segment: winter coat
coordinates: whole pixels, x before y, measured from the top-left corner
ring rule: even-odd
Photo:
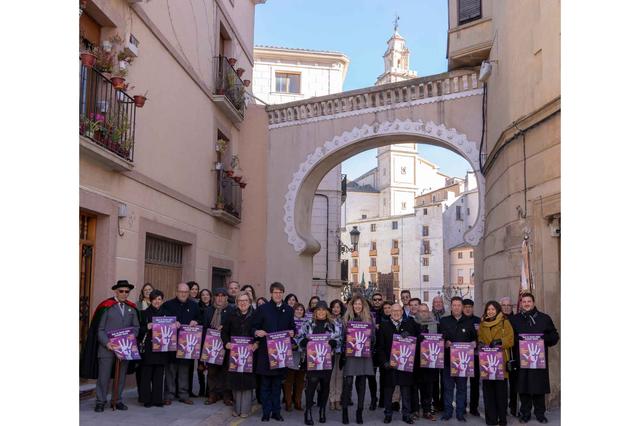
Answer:
[[[139,344],[141,349],[143,349],[141,365],[164,365],[168,363],[169,357],[169,352],[152,352],[152,330],[148,330],[148,324],[153,322],[153,317],[161,317],[166,316],[166,313],[161,306],[158,310],[152,306],[150,306],[145,310],[141,312],[142,320],[140,328]]]
[[[221,336],[224,346],[231,341],[231,336],[246,337],[254,337],[251,329],[251,325],[254,313],[253,309],[249,308],[248,312],[243,316],[238,309],[234,309],[223,317]],[[249,390],[256,388],[255,374],[251,373],[226,372],[227,384],[230,390]],[[229,365],[229,355],[230,351],[226,348],[225,353],[224,366],[228,371]],[[254,354],[254,372],[255,370],[255,352]]]
[[[399,371],[389,367],[393,337],[394,334],[401,334],[405,333],[409,336],[418,337],[420,330],[418,325],[412,317],[407,319],[402,319],[397,329],[391,320],[380,324],[379,337],[377,344],[377,350],[378,362],[381,368],[386,368],[382,384],[384,387],[407,386],[414,386],[414,372],[409,372]],[[416,354],[419,354],[419,346],[416,342]]]
[[[198,304],[198,302],[188,298],[184,303],[180,302],[178,298],[173,298],[163,303],[161,307],[167,316],[175,316],[177,321],[182,325],[188,325],[192,321],[196,321],[200,326],[202,323],[202,318]],[[193,363],[193,360],[189,359],[179,359],[175,358],[176,352],[169,352],[169,362],[183,365],[187,365]]]
[[[442,334],[445,342],[445,351],[444,364],[445,368],[449,368],[450,364],[450,348],[447,347],[446,342],[475,342],[477,337],[472,318],[463,315],[458,319],[451,315],[441,318],[438,327],[438,332]]]
[[[257,330],[263,330],[268,333],[291,330],[295,332],[295,325],[293,311],[291,307],[283,302],[278,308],[272,299],[257,308],[252,319],[252,328],[251,332],[254,337]],[[287,372],[286,368],[271,370],[269,364],[269,358],[267,350],[267,337],[257,338],[259,346],[254,357],[254,372],[263,375],[283,375]]]
[[[418,327],[419,334],[418,337],[418,345],[414,362],[414,379],[416,384],[420,384],[436,382],[438,379],[440,369],[428,368],[420,368],[420,345],[422,341],[422,333],[437,333],[438,324],[431,314],[431,318],[426,323],[422,324],[415,320]]]
[[[518,392],[526,394],[543,394],[550,393],[550,387],[548,367],[549,360],[548,353],[548,348],[557,344],[559,340],[559,336],[557,331],[550,316],[539,311],[534,307],[531,311],[515,315],[512,319],[511,323],[515,334],[514,355],[514,359],[519,360],[519,347],[518,343],[520,334],[543,334],[543,338],[545,345],[545,358],[548,366],[544,369],[519,369],[518,374]]]
[[[332,347],[331,356],[335,353],[335,348],[341,347],[342,332],[341,328],[335,324],[335,322],[329,319],[322,321],[317,321],[312,319],[304,323],[298,336],[296,336],[295,340],[301,351],[306,352],[306,346],[308,342],[308,335],[313,334],[329,334],[329,343]],[[324,376],[329,379],[331,378],[332,370],[311,371],[307,370],[307,375],[312,376]]]
[[[512,326],[502,313],[499,313],[494,321],[481,320],[478,336],[479,346],[491,346],[491,343],[497,340],[501,340],[501,344],[505,366],[509,360],[514,342],[514,334]],[[504,368],[504,377],[508,379],[508,372],[506,368]]]
[[[374,375],[374,363],[373,358],[355,357],[346,357],[346,344],[347,326],[349,321],[343,320],[341,352],[341,356],[344,357],[344,361],[343,376],[362,376],[364,375],[369,376]],[[372,318],[371,322],[372,326],[371,341],[371,355],[374,356],[376,344],[376,329]],[[357,314],[353,320],[356,321],[362,322],[362,320]]]

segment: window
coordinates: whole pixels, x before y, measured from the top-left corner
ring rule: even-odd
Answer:
[[[472,21],[480,19],[482,16],[481,0],[458,0],[458,25],[462,25]]]
[[[424,216],[428,215],[428,210],[429,209],[425,208],[423,210],[423,215],[426,215]]]
[[[460,206],[456,206],[456,220],[462,221],[462,207]]]
[[[358,266],[358,260],[359,259],[355,258],[353,260],[353,266],[357,268]]]
[[[473,258],[473,251],[470,251],[469,254],[469,256],[472,260]]]
[[[422,266],[429,266],[429,258],[427,257],[423,257],[422,260]]]
[[[282,93],[300,93],[300,74],[289,73],[281,72],[276,72],[275,76],[276,82],[275,91]]]
[[[397,230],[398,228],[398,222],[396,221],[392,221],[392,228],[393,230]]]
[[[423,275],[423,279],[422,277],[423,282],[429,282],[429,275]]]
[[[407,204],[406,202],[402,202],[401,205],[401,209],[403,209],[403,210],[407,208]]]
[[[370,260],[370,266],[375,267],[377,266],[376,258],[375,257],[371,257]]]
[[[376,225],[377,224],[373,223],[371,224],[370,225],[370,231],[372,232],[376,232]]]
[[[427,225],[423,225],[422,228],[422,236],[429,236],[429,226]]]
[[[392,248],[397,249],[399,248],[399,241],[395,239],[393,240],[392,241]]]
[[[473,285],[474,285],[474,270],[472,267],[470,270],[470,284]]]
[[[361,219],[366,219],[367,217],[367,215],[366,214],[362,214],[361,217]]]
[[[463,259],[463,254],[462,252],[458,252],[457,254],[457,258],[459,259]]]
[[[428,291],[424,291],[423,294],[423,301],[425,301],[425,302],[429,300],[429,293]]]
[[[430,241],[428,240],[423,240],[422,245],[422,254],[429,254],[431,253],[430,248]]]
[[[377,250],[377,245],[376,241],[371,241],[370,246],[370,250]]]
[[[392,264],[393,266],[397,266],[398,264],[398,256],[393,256],[392,259]]]
[[[465,209],[467,210],[467,214],[469,217],[470,213],[470,208]]]
[[[463,284],[464,282],[463,269],[457,269],[457,283],[459,284]]]

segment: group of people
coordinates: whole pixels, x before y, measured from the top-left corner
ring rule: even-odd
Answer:
[[[364,401],[367,386],[371,397],[370,411],[384,407],[384,423],[391,423],[394,411],[400,411],[404,422],[410,424],[420,418],[435,420],[436,412],[441,411],[440,421],[450,420],[454,414],[459,421],[466,421],[467,405],[471,415],[479,416],[479,388],[482,381],[486,425],[507,425],[507,409],[523,423],[530,421],[532,406],[537,421],[546,423],[545,394],[550,392],[548,367],[540,369],[519,369],[518,343],[523,334],[541,334],[546,350],[558,342],[559,336],[550,317],[536,309],[534,294],[521,294],[519,312],[514,312],[510,298],[487,302],[481,318],[473,315],[474,301],[452,296],[448,311],[441,296],[433,299],[431,308],[406,290],[401,292],[399,303],[384,300],[383,294],[374,293],[369,301],[357,293],[345,303],[338,299],[328,303],[315,296],[304,306],[293,293],[285,296],[285,286],[276,281],[269,286],[270,300],[257,298],[253,287],[232,282],[226,287],[200,291],[196,282],[177,284],[175,297],[165,301],[164,294],[147,283],[143,288],[137,306],[126,299],[133,286],[124,280],[113,285],[114,297],[105,301],[96,308],[83,354],[81,377],[97,378],[95,411],[103,411],[107,401],[108,385],[112,374],[114,355],[106,333],[114,328],[133,327],[137,334],[142,357],[136,370],[139,400],[145,407],[170,405],[173,400],[192,405],[195,396],[206,397],[205,405],[214,404],[220,400],[231,407],[234,416],[246,417],[250,414],[254,390],[258,402],[262,407],[262,421],[283,421],[282,402],[285,411],[304,410],[304,424],[314,425],[314,406],[318,406],[318,422],[326,423],[326,409],[342,411],[342,424],[350,424],[350,406],[355,405],[356,424],[363,424]],[[203,334],[210,328],[218,330],[227,352],[222,366],[176,357],[176,352],[153,352],[151,348],[151,323],[156,316],[174,316],[178,325],[203,325]],[[475,377],[456,377],[451,375],[450,348],[454,342],[471,342],[475,349]],[[270,363],[266,341],[268,333],[289,331],[294,362],[285,368],[274,368]],[[445,343],[444,368],[423,368],[418,360],[423,333],[440,333]],[[391,353],[394,335],[416,337],[416,358],[413,371],[401,371],[392,367]],[[371,324],[370,357],[347,356],[347,325],[353,321]],[[244,373],[228,371],[232,336],[251,338],[253,353],[253,371]],[[502,351],[504,380],[479,380],[478,348],[489,346]],[[311,335],[325,334],[330,348],[331,369],[321,370],[308,369],[306,351]],[[132,373],[131,361],[120,364],[117,395],[112,396],[116,409],[127,410],[122,398],[126,373]],[[194,373],[198,375],[199,393],[193,394]],[[467,386],[471,389],[467,404]]]

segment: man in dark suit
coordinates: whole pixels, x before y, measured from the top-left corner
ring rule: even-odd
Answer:
[[[97,354],[98,358],[98,377],[96,385],[96,412],[103,412],[107,399],[108,387],[115,358],[114,347],[109,341],[107,333],[116,329],[131,327],[134,335],[138,336],[139,326],[138,313],[135,304],[127,300],[130,290],[135,287],[126,280],[119,280],[111,289],[115,291],[114,298],[102,303],[106,308],[100,317],[97,334],[99,345]],[[127,410],[128,408],[122,401],[122,393],[124,389],[128,361],[121,361],[119,372],[117,396],[111,395],[115,401],[117,410]]]
[[[179,401],[189,405],[193,405],[193,401],[189,399],[188,388],[188,384],[192,377],[189,377],[189,365],[194,361],[187,359],[177,359],[173,351],[169,357],[169,363],[165,371],[165,405],[170,405],[173,398],[178,397]],[[162,306],[167,316],[175,316],[176,320],[179,325],[185,325],[194,326],[202,323],[202,320],[199,307],[197,302],[189,298],[189,287],[185,282],[177,284],[176,293],[176,297],[165,302]],[[176,376],[177,378],[177,387],[176,384]]]
[[[275,282],[270,285],[271,300],[257,308],[252,321],[252,333],[260,344],[255,354],[255,372],[260,378],[260,390],[263,412],[262,421],[268,421],[272,418],[278,421],[285,421],[281,415],[280,397],[283,379],[287,368],[270,369],[269,358],[267,348],[266,335],[273,332],[289,330],[292,338],[295,327],[293,309],[283,302],[285,287],[280,282]]]

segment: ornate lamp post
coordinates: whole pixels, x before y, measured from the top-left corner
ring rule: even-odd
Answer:
[[[459,285],[454,285],[450,286],[443,286],[442,293],[437,292],[443,296],[447,303],[450,303],[451,299],[456,296],[460,297],[464,299],[467,296],[471,294],[471,288],[469,285],[465,286]]]

